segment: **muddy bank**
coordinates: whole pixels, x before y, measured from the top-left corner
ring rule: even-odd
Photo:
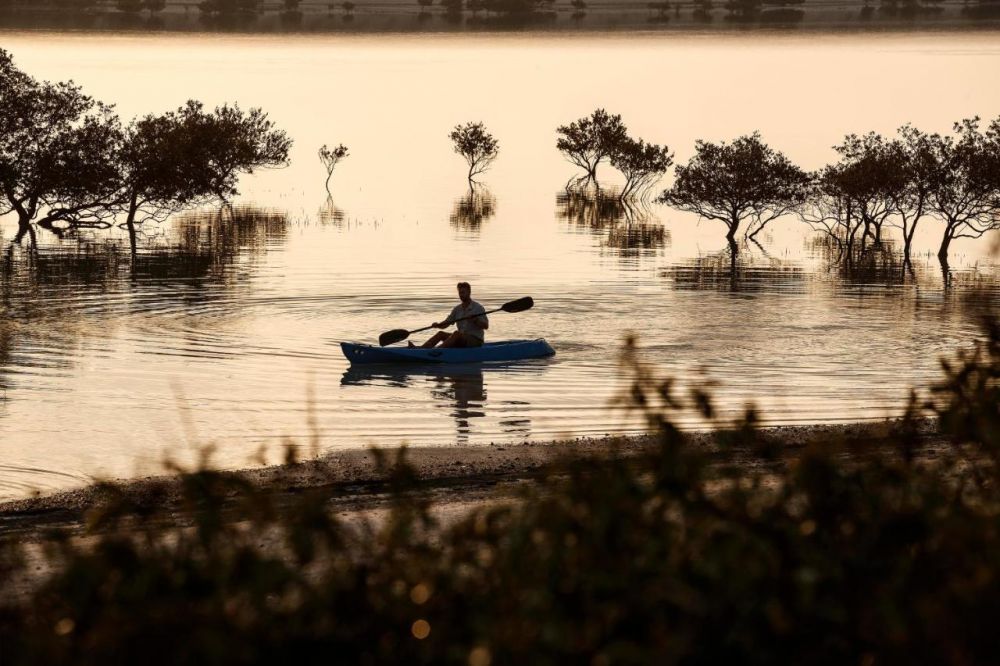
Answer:
[[[421,479],[420,492],[439,505],[466,506],[516,494],[516,488],[544,474],[557,473],[560,462],[572,458],[638,454],[656,443],[653,435],[615,436],[480,447],[426,447],[406,449],[405,458]],[[387,501],[386,469],[372,449],[332,452],[315,460],[268,467],[225,472],[275,496],[280,503],[282,496],[290,499],[306,491],[324,493],[332,510],[342,514],[378,511]],[[113,481],[113,491],[102,483],[46,496],[0,503],[0,535],[16,535],[29,539],[49,528],[82,529],[87,511],[97,506],[113,492],[120,492],[138,504],[154,502],[178,513],[174,518],[183,523],[178,507],[180,484],[178,477],[161,476]],[[764,429],[760,432],[780,442],[787,457],[794,457],[800,448],[816,441],[851,440],[877,447],[885,443],[894,421],[856,424],[793,426]],[[695,442],[724,464],[748,464],[743,451],[716,448],[709,433],[692,433]],[[921,434],[925,450],[931,452],[941,444],[933,422],[924,422]],[[383,460],[394,461],[401,449],[380,449]]]

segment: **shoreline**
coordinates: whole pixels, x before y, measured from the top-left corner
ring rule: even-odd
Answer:
[[[421,482],[416,490],[438,503],[470,506],[513,495],[518,486],[558,470],[559,460],[638,455],[655,444],[656,434],[609,436],[482,446],[389,447],[377,449],[391,463],[402,449]],[[332,510],[344,514],[378,511],[386,502],[387,477],[372,449],[353,449],[328,453],[316,459],[257,468],[215,471],[243,481],[278,498],[294,497],[308,491],[322,494]],[[180,523],[185,516],[178,504],[181,475],[177,474],[128,479],[117,479],[41,496],[0,502],[0,535],[16,535],[31,541],[50,529],[82,530],[89,510],[99,506],[107,496],[109,485],[137,504],[156,502]],[[897,419],[869,422],[783,426],[758,429],[760,433],[781,443],[786,458],[812,443],[834,440],[863,441],[875,446],[886,439]],[[688,433],[695,445],[701,446],[721,463],[748,464],[737,450],[723,451],[714,445],[711,430]],[[939,442],[934,422],[925,422],[921,433],[928,448]]]

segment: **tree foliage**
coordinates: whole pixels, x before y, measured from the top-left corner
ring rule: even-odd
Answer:
[[[109,226],[119,214],[131,230],[137,222],[162,218],[180,208],[213,199],[226,201],[237,192],[238,176],[260,168],[286,165],[291,140],[258,109],[243,111],[237,106],[223,105],[208,113],[199,102],[191,101],[176,111],[136,119],[124,128],[111,108],[92,99],[73,83],[39,82],[15,67],[9,54],[0,50],[0,185],[5,206],[0,212],[16,212],[23,235],[32,222],[44,227],[97,225]]]
[[[349,156],[349,150],[344,144],[340,144],[332,149],[325,144],[318,150],[318,155],[320,160],[328,174],[325,184],[326,188],[329,194],[329,183],[336,165],[343,159]]]
[[[112,108],[84,94],[79,86],[71,82],[52,83],[37,81],[16,67],[10,54],[0,48],[0,180],[4,212],[16,212],[22,231],[34,220],[45,227],[61,220],[79,220],[112,195],[117,186],[117,170],[113,157],[121,138],[121,129]]]
[[[601,108],[594,111],[589,117],[585,117],[557,128],[558,137],[556,147],[570,162],[584,170],[588,178],[595,180],[598,165],[611,155],[616,145],[627,138],[627,130],[620,115],[611,115]]]
[[[955,123],[954,128],[955,136],[932,136],[929,140],[930,157],[936,164],[935,174],[928,198],[928,209],[945,225],[938,257],[946,262],[950,243],[957,238],[979,238],[988,231],[1000,228],[1000,117],[991,122],[984,132],[979,130],[980,119],[976,117]]]
[[[902,229],[904,262],[909,262],[914,234],[920,221],[929,217],[938,219],[945,225],[938,256],[946,263],[950,243],[956,238],[977,238],[1000,225],[1000,118],[981,131],[978,117],[954,124],[954,135],[927,134],[909,125],[899,128],[896,139],[888,140],[875,133],[847,136],[842,144],[836,147],[841,160],[822,169],[816,176],[816,188],[803,214],[805,220],[826,233],[845,249],[847,258],[853,259],[856,244],[863,253],[868,237],[877,244],[882,240],[882,227],[887,224]]]
[[[641,139],[634,139],[627,136],[616,141],[609,155],[611,165],[621,172],[626,181],[621,193],[621,199],[628,199],[644,193],[673,165],[673,156],[668,147],[645,142]]]
[[[259,109],[244,113],[237,107],[222,106],[211,112],[205,111],[202,104],[193,100],[175,111],[159,115],[148,115],[131,123],[126,131],[122,148],[117,157],[122,185],[116,204],[126,213],[126,224],[162,218],[177,210],[215,198],[225,200],[237,193],[236,182],[240,173],[251,173],[255,168],[284,165],[291,142],[284,133],[276,130]]]
[[[873,132],[862,136],[852,134],[847,136],[842,143],[834,148],[841,157],[839,162],[824,167],[816,176],[816,185],[809,205],[802,211],[804,219],[816,228],[822,228],[839,244],[845,247],[849,257],[853,256],[854,247],[860,232],[862,242],[869,237],[876,243],[881,242],[883,225],[894,214],[908,187],[907,161],[905,151],[900,143],[887,140],[879,134]]]
[[[773,220],[793,210],[805,201],[809,193],[810,177],[781,153],[763,143],[758,133],[736,139],[731,143],[697,141],[695,154],[687,164],[677,166],[675,185],[661,194],[660,200],[682,210],[692,212],[703,218],[719,220],[728,226],[727,238],[731,245],[735,244],[735,237],[743,222],[749,223],[746,232],[751,239]]]
[[[477,175],[481,174],[490,167],[497,156],[499,147],[498,141],[486,130],[482,122],[470,122],[463,125],[457,125],[449,135],[454,145],[454,151],[466,159],[469,167],[468,176],[470,182]]]

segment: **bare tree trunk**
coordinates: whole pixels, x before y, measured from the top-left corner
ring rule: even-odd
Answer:
[[[16,237],[15,237],[19,243],[20,239],[24,237],[25,234],[29,232],[31,225],[30,219],[19,213],[18,220],[18,231]]]
[[[35,234],[30,222],[23,222],[19,218],[19,227],[17,232],[13,239],[13,243],[20,244],[25,236],[27,235],[33,243],[35,240]]]
[[[950,222],[946,226],[946,227],[938,253],[938,256],[942,263],[946,265],[948,260],[948,256],[950,245],[953,239],[953,232],[954,228]]]
[[[911,257],[911,252],[912,242],[916,226],[916,220],[908,227],[907,223],[904,221],[903,226],[904,246],[903,250],[904,254],[904,264],[909,264]]]
[[[134,265],[137,255],[137,244],[135,222],[135,218],[138,208],[137,197],[134,193],[129,203],[129,208],[126,220],[126,226],[129,234],[130,250],[131,259]]]

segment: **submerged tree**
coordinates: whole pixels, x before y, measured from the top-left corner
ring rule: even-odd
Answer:
[[[570,162],[584,170],[588,179],[596,180],[596,170],[601,161],[609,157],[617,144],[627,138],[627,131],[620,115],[611,115],[602,108],[596,110],[589,116],[557,128],[558,138],[556,147]],[[582,3],[580,9],[586,5]]]
[[[834,148],[842,158],[834,168],[838,170],[849,173],[851,186],[847,194],[852,197],[864,228],[863,234],[877,243],[882,242],[882,233],[885,223],[895,212],[895,203],[906,190],[906,156],[900,145],[887,140],[879,134],[871,132],[862,136],[852,134],[845,137],[844,142]]]
[[[896,225],[901,229],[904,242],[904,263],[909,265],[911,256],[912,242],[918,224],[928,212],[929,199],[939,170],[935,147],[937,139],[924,133],[907,124],[898,131],[899,137],[895,142],[898,152],[903,158],[903,187],[892,191],[893,204],[898,221]]]
[[[256,107],[245,112],[236,105],[223,105],[215,109],[213,113],[201,115],[201,121],[191,128],[192,141],[199,151],[197,157],[209,168],[210,193],[223,202],[227,202],[238,193],[236,185],[240,174],[251,174],[259,168],[271,168],[287,166],[289,150],[292,142],[285,132],[277,129],[264,111]]]
[[[876,245],[881,243],[883,226],[906,200],[908,179],[905,149],[900,142],[887,140],[876,132],[861,136],[849,134],[840,145],[833,147],[842,159],[825,167],[815,175],[815,185],[807,205],[800,210],[801,217],[814,228],[823,230],[842,250],[842,255],[853,261],[856,247],[864,248],[866,239],[870,238]]]
[[[240,173],[252,173],[255,168],[280,165],[286,162],[290,141],[283,133],[273,128],[263,112],[255,108],[244,114],[239,109],[224,106],[207,113],[201,103],[192,100],[175,111],[156,116],[148,115],[131,123],[125,133],[125,140],[116,160],[120,168],[121,188],[116,200],[109,205],[123,213],[134,244],[135,224],[162,219],[181,209],[216,199],[226,200],[237,193],[236,181]]]
[[[200,103],[192,101],[175,112],[138,119],[124,129],[110,107],[96,102],[71,83],[39,82],[15,68],[8,53],[0,51],[0,196],[4,202],[0,214],[16,212],[19,222],[18,241],[34,224],[55,230],[57,226],[110,226],[121,214],[134,239],[135,224],[151,219],[164,219],[170,212],[211,199],[228,200],[236,191],[238,176],[261,167],[285,165],[291,140],[271,123],[259,108],[244,112],[237,107],[223,106],[206,113]]]
[[[485,128],[482,122],[474,123],[470,122],[463,125],[457,125],[449,135],[454,145],[454,151],[464,157],[469,165],[468,178],[471,183],[475,176],[482,173],[491,166],[498,153],[498,142]]]
[[[643,140],[626,137],[616,142],[609,156],[611,165],[621,172],[626,181],[621,193],[621,199],[626,200],[645,193],[673,164],[673,156],[668,147],[655,144],[648,144]]]
[[[329,183],[336,165],[343,159],[350,155],[348,149],[344,144],[340,144],[331,150],[325,143],[318,151],[318,155],[320,160],[327,171],[328,175],[325,184],[326,189],[329,194]]]
[[[727,226],[727,239],[734,251],[736,247],[736,234],[744,222],[748,223],[745,233],[752,239],[771,221],[788,213],[804,202],[809,192],[810,177],[781,153],[763,143],[758,133],[736,139],[731,144],[700,141],[696,142],[696,153],[687,164],[677,166],[675,185],[661,194],[659,201],[708,219],[719,220]]]
[[[117,171],[114,154],[121,141],[121,127],[111,108],[84,94],[79,86],[71,82],[39,82],[16,67],[9,53],[0,48],[0,196],[3,202],[0,214],[14,212],[18,218],[18,240],[27,232],[32,221],[47,227],[61,220],[80,221],[100,211],[100,205],[113,195],[117,187]]]
[[[955,137],[931,137],[930,144],[938,166],[937,173],[928,197],[928,209],[946,225],[938,254],[941,263],[946,265],[951,242],[957,238],[979,238],[988,231],[1000,228],[1000,118],[995,119],[983,133],[979,131],[980,118],[976,117],[954,124]]]

